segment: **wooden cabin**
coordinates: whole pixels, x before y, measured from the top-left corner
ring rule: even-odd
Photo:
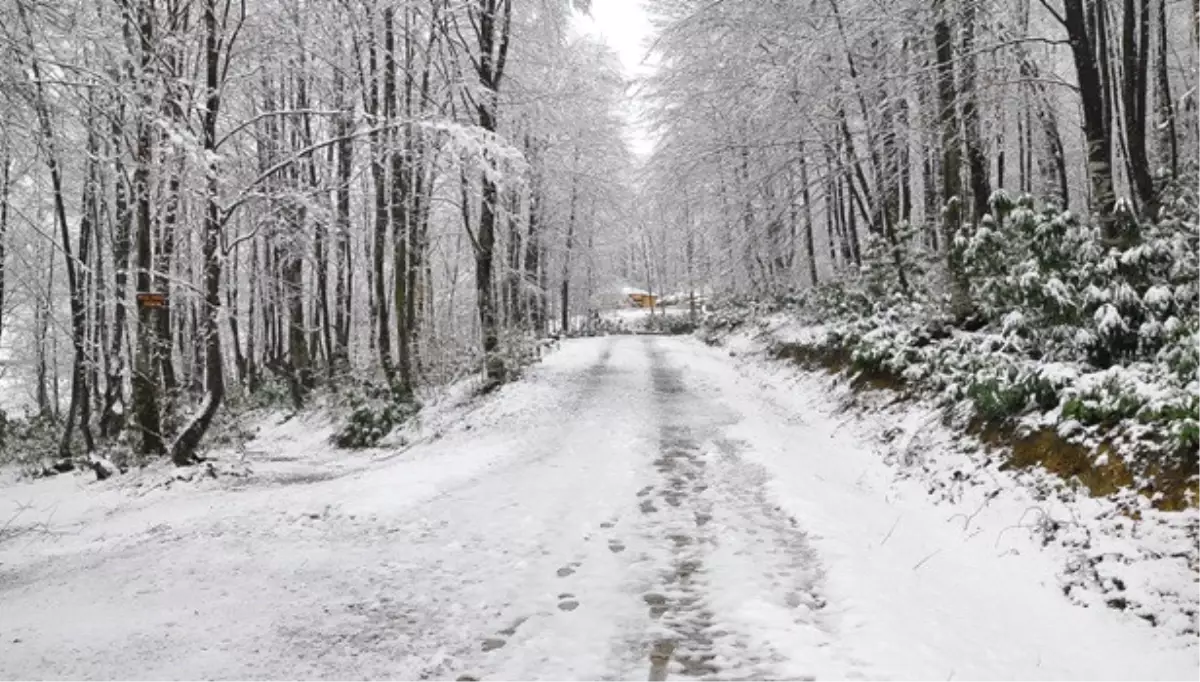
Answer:
[[[630,306],[640,308],[653,308],[657,303],[657,297],[649,292],[633,289],[626,289],[624,292]]]

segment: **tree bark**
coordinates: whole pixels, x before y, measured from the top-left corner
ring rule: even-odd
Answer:
[[[126,363],[125,340],[127,329],[128,272],[131,247],[131,225],[133,218],[129,205],[129,188],[126,181],[126,171],[122,149],[123,129],[121,112],[119,108],[112,121],[110,134],[115,168],[114,173],[114,198],[112,235],[113,281],[113,311],[112,331],[108,350],[109,362],[99,426],[102,437],[114,437],[124,420],[117,417],[116,406],[118,402],[124,403],[124,379]]]
[[[377,127],[370,134],[370,145],[372,156],[370,165],[374,194],[374,226],[372,254],[372,290],[371,311],[376,333],[375,340],[380,364],[389,385],[395,385],[396,373],[392,360],[390,325],[387,303],[384,256],[386,245],[389,217],[388,194],[384,161],[386,141],[385,132],[377,129],[380,121],[390,124],[386,116],[387,107],[386,102],[394,97],[394,74],[384,66],[383,80],[392,84],[380,86],[379,48],[371,35],[368,50],[368,71],[370,83],[365,93],[368,113]]]
[[[0,341],[2,341],[6,315],[5,306],[6,301],[7,247],[7,232],[8,228],[12,162],[8,145],[3,145],[0,149]]]
[[[81,272],[91,260],[92,243],[98,217],[98,176],[99,138],[95,128],[89,126],[86,145],[87,157],[81,205],[78,255],[75,263],[77,283],[74,295],[76,308],[72,309],[75,358],[73,370],[72,404],[68,418],[69,425],[73,413],[78,413],[79,426],[88,454],[96,450],[91,426],[91,393],[89,381],[94,359],[89,350],[88,308],[86,304],[90,294],[91,273],[85,270]],[[69,454],[69,431],[64,430],[64,442],[59,448],[63,455]],[[93,98],[89,97],[89,111],[93,105]],[[69,255],[70,250],[66,249],[63,254]]]
[[[151,47],[155,45],[153,0],[141,0],[137,7],[137,18],[141,49],[138,90],[139,98],[135,124],[137,131],[132,189],[136,214],[134,243],[135,257],[135,289],[139,294],[152,292],[152,262],[151,239],[153,229],[150,179],[154,155],[153,101],[151,87],[156,61]],[[160,397],[160,365],[156,337],[156,316],[163,311],[140,304],[137,310],[137,342],[133,380],[133,397],[135,421],[141,437],[140,452],[144,455],[162,455],[165,451],[161,422]]]
[[[316,385],[316,362],[322,342],[326,352],[326,361],[330,363],[332,340],[329,310],[328,283],[327,232],[326,215],[323,211],[314,221],[312,278],[315,282],[316,296],[312,304],[312,323],[307,327],[312,330],[305,349],[305,363],[299,370],[299,382],[306,392],[311,391]],[[299,52],[299,71],[297,75],[296,98],[297,109],[304,113],[300,113],[299,146],[303,149],[309,149],[314,143],[312,116],[308,111],[311,105],[309,92],[311,73],[307,51],[300,25],[296,31],[300,37]],[[310,154],[304,159],[301,174],[301,182],[309,196],[320,196],[321,190],[317,174],[316,154]],[[303,273],[301,268],[300,308],[303,308]],[[303,208],[305,217],[308,213],[307,208]]]
[[[243,352],[242,347],[240,324],[240,299],[239,284],[240,256],[241,244],[233,246],[231,268],[227,269],[226,292],[226,305],[228,312],[228,318],[238,383],[244,387],[248,379],[248,365],[246,356]]]
[[[809,277],[809,283],[811,287],[816,287],[818,283],[818,275],[816,261],[813,228],[813,215],[811,203],[811,194],[809,186],[808,164],[805,144],[802,139],[798,144],[799,170],[799,179],[801,187],[801,196],[803,203],[804,237],[805,254]]]
[[[1158,201],[1147,150],[1147,122],[1149,118],[1147,105],[1148,83],[1150,79],[1149,60],[1150,34],[1150,0],[1125,0],[1122,37],[1122,48],[1124,75],[1122,82],[1123,109],[1131,179],[1143,215],[1152,221],[1158,215]]]
[[[1097,50],[1091,27],[1097,24],[1089,21],[1089,16],[1104,15],[1103,9],[1098,14],[1088,0],[1064,0],[1064,18],[1077,75],[1084,114],[1084,133],[1087,146],[1086,152],[1091,189],[1091,207],[1106,242],[1114,243],[1119,237],[1114,214],[1115,200],[1112,169],[1112,142],[1108,123],[1110,110],[1105,96],[1107,85],[1101,74],[1101,63],[1107,69],[1107,58],[1103,50]],[[1104,45],[1103,31],[1098,31],[1101,38],[1098,43]]]
[[[349,368],[349,350],[352,313],[353,280],[351,234],[351,186],[353,174],[353,141],[349,136],[354,127],[353,107],[346,94],[346,85],[340,69],[334,69],[334,89],[339,102],[339,113],[334,120],[334,134],[340,140],[336,146],[335,227],[335,287],[334,346],[331,351],[332,363],[338,372],[346,372]]]
[[[221,51],[231,49],[228,39],[218,44],[216,10],[216,0],[205,0],[204,9],[205,39],[205,108],[202,125],[205,166],[205,202],[204,241],[202,251],[204,266],[204,319],[203,338],[206,350],[205,367],[207,394],[197,414],[175,441],[171,449],[172,460],[177,465],[187,465],[198,461],[196,451],[220,407],[225,394],[224,370],[219,328],[219,312],[221,304],[219,289],[222,273],[221,243],[222,218],[218,200],[218,181],[216,133],[218,115],[221,103],[220,92]]]
[[[1158,142],[1160,163],[1164,163],[1173,177],[1177,177],[1179,172],[1178,136],[1175,111],[1169,74],[1169,47],[1167,29],[1167,15],[1166,8],[1168,0],[1158,0],[1157,20],[1158,36],[1156,58],[1156,98],[1158,113]]]
[[[974,52],[976,13],[976,3],[972,1],[962,3],[963,11],[962,22],[961,89],[964,136],[972,198],[971,224],[978,225],[983,216],[988,213],[991,190],[988,177],[987,158],[983,146],[977,101],[977,62]]]
[[[569,333],[569,300],[571,273],[571,264],[576,230],[578,194],[579,150],[576,146],[572,170],[572,174],[568,213],[567,229],[564,249],[562,277],[560,285],[560,331],[564,334]]]
[[[485,377],[489,386],[494,386],[507,378],[504,359],[499,355],[499,328],[494,297],[493,268],[498,187],[491,173],[485,172],[481,174],[481,201],[475,253],[476,268],[475,281],[485,367]],[[476,70],[482,89],[476,108],[479,126],[489,134],[497,131],[497,113],[499,89],[506,65],[511,23],[512,0],[477,0],[469,6],[472,23],[476,30],[478,52]]]
[[[48,361],[47,350],[50,304],[54,288],[55,260],[53,250],[48,250],[47,277],[45,291],[39,291],[35,309],[36,373],[36,398],[39,419],[49,420],[54,418],[57,408],[51,405],[48,387]]]
[[[528,215],[528,231],[525,242],[524,271],[525,282],[532,290],[528,297],[529,322],[532,329],[539,334],[545,333],[546,320],[544,314],[544,304],[545,292],[540,279],[541,229],[542,194],[543,190],[541,160],[536,139],[531,139],[527,134],[526,141],[527,154],[532,168],[530,183]]]
[[[942,158],[941,163],[942,179],[942,232],[949,283],[951,314],[960,321],[969,316],[971,308],[968,284],[955,239],[961,225],[962,184],[961,179],[961,150],[957,104],[957,90],[954,77],[952,35],[944,0],[934,0],[934,44],[938,78],[938,104],[940,113]]]
[[[407,164],[411,161],[412,134],[410,122],[404,121],[398,128],[390,130],[391,142],[389,156],[392,183],[388,218],[391,229],[393,251],[392,256],[393,311],[397,345],[397,379],[393,386],[400,397],[407,399],[412,395],[413,389],[407,310],[409,295],[409,264],[408,246],[412,228],[411,203],[411,175]],[[393,8],[384,9],[384,77],[385,119],[390,124],[396,120],[396,81],[401,74],[396,52]],[[411,109],[411,79],[405,77],[406,109],[403,113],[407,118]],[[406,69],[411,66],[411,50],[407,48],[410,38],[406,30]]]

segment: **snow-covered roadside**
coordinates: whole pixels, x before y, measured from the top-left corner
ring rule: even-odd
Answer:
[[[1048,476],[1038,471],[1000,471],[997,461],[985,461],[970,439],[946,429],[932,405],[896,402],[895,396],[858,394],[828,374],[805,372],[768,356],[772,332],[795,336],[808,330],[777,324],[725,337],[721,347],[688,358],[697,381],[726,376],[708,392],[740,407],[745,418],[730,429],[731,436],[756,444],[745,452],[773,475],[771,487],[779,503],[817,536],[812,539],[825,565],[832,608],[840,612],[841,645],[879,657],[888,672],[913,677],[1194,677],[1197,666],[1196,510],[1164,514],[1146,507],[1137,523],[1118,513],[1115,503],[1065,491],[1052,497],[1036,492],[1054,489]],[[819,440],[797,444],[791,422]],[[1106,608],[1105,602],[1121,598],[1128,611]],[[736,372],[730,370],[729,356],[735,356]]]
[[[542,407],[572,400],[587,388],[572,381],[596,362],[593,353],[555,352],[524,381],[506,386],[479,402],[452,395],[423,413],[421,429],[406,435],[417,447],[393,447],[360,452],[336,451],[327,444],[334,425],[319,416],[264,419],[257,438],[236,450],[215,453],[218,476],[181,481],[166,466],[97,483],[82,474],[6,484],[0,491],[0,528],[12,519],[0,548],[0,678],[416,678],[445,668],[445,646],[456,643],[457,630],[484,627],[468,604],[459,604],[453,632],[430,632],[416,638],[409,612],[454,584],[452,579],[422,592],[405,577],[406,569],[454,552],[443,544],[415,554],[410,532],[422,504],[491,471],[502,470],[531,455],[529,448],[562,426],[544,418]]]

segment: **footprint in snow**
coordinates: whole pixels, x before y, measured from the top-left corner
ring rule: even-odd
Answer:
[[[659,618],[667,612],[667,600],[666,596],[658,593],[648,593],[643,595],[643,599],[650,608],[650,616],[655,619]]]
[[[516,619],[511,625],[497,632],[498,636],[486,638],[482,640],[481,647],[483,652],[488,652],[502,648],[507,644],[507,638],[514,636],[518,628],[529,619],[529,616],[524,616]]]
[[[577,599],[573,599],[574,595],[566,594],[560,596],[561,601],[557,604],[560,610],[569,612],[573,611],[579,607],[580,603]]]

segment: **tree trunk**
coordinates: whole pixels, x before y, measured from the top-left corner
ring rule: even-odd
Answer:
[[[373,298],[371,302],[371,310],[376,333],[376,347],[381,367],[390,386],[396,383],[396,374],[391,355],[391,333],[387,302],[384,253],[385,255],[389,216],[388,195],[384,157],[386,144],[391,135],[377,129],[370,133],[370,145],[372,156],[370,167],[374,193],[374,238],[372,252],[372,268]],[[383,72],[384,84],[381,89],[378,56],[379,49],[372,37],[368,52],[368,64],[370,83],[368,90],[367,112],[374,117],[376,127],[383,112],[385,124],[392,123],[386,113],[390,107],[385,103],[394,98],[394,73],[384,65]]]
[[[579,150],[576,146],[574,159],[575,163],[572,167],[572,175],[564,253],[562,276],[560,288],[560,310],[561,320],[560,331],[564,334],[569,333],[569,298],[571,274],[571,263],[573,252],[577,217],[579,157]]]
[[[6,298],[7,231],[9,216],[9,207],[11,184],[11,174],[12,164],[8,146],[4,145],[0,150],[0,341],[2,341],[6,314],[5,308]]]
[[[834,146],[826,146],[827,175],[830,179],[830,198],[832,202],[830,213],[833,219],[832,226],[835,234],[831,234],[831,245],[837,243],[840,247],[840,261],[843,267],[848,269],[852,263],[856,267],[861,266],[860,254],[857,248],[857,234],[852,235],[847,216],[848,201],[844,187],[847,173],[840,155],[841,146],[840,141]]]
[[[1148,155],[1146,126],[1148,118],[1147,99],[1149,78],[1150,12],[1150,0],[1125,0],[1122,37],[1123,73],[1122,86],[1123,109],[1130,175],[1143,215],[1151,221],[1158,217],[1158,201]]]
[[[953,60],[952,35],[944,0],[935,0],[934,43],[938,77],[938,107],[940,112],[942,159],[942,237],[945,251],[951,302],[951,313],[957,320],[964,320],[971,312],[968,283],[961,262],[960,252],[955,246],[956,235],[961,225],[962,184],[961,179],[961,152]]]
[[[1065,20],[1077,76],[1083,108],[1084,132],[1087,148],[1086,152],[1091,189],[1091,206],[1106,242],[1114,243],[1119,237],[1114,214],[1115,198],[1111,160],[1112,144],[1108,123],[1110,110],[1105,97],[1106,80],[1102,79],[1100,62],[1107,69],[1107,56],[1097,48],[1090,28],[1095,22],[1089,23],[1089,15],[1097,14],[1088,0],[1064,0]],[[1099,31],[1101,36],[1100,45],[1104,44],[1103,31]]]
[[[225,392],[223,357],[221,348],[218,317],[221,303],[219,290],[222,273],[221,242],[222,221],[218,204],[217,150],[216,145],[217,121],[220,104],[220,84],[219,80],[221,52],[217,37],[216,0],[205,0],[204,11],[205,35],[205,106],[202,128],[206,176],[205,181],[205,203],[204,240],[202,252],[204,267],[204,317],[203,340],[206,350],[206,396],[197,414],[175,441],[171,450],[172,461],[177,465],[187,465],[197,461],[196,451],[221,405]],[[227,41],[222,40],[226,50],[230,48]]]
[[[431,210],[431,196],[434,181],[433,171],[426,159],[427,145],[425,132],[419,127],[408,125],[409,168],[410,205],[409,210],[407,288],[405,311],[405,351],[409,365],[410,384],[415,385],[421,362],[420,332],[426,300],[432,300],[429,281],[421,276],[431,266],[426,257]],[[425,113],[430,104],[430,81],[434,66],[434,47],[442,32],[431,29],[426,43],[419,88],[414,88],[414,80],[411,76],[406,79],[405,115],[411,120]],[[411,67],[415,57],[412,47],[413,28],[411,20],[419,14],[414,6],[406,10],[406,39],[407,59]],[[438,26],[440,3],[433,3],[428,26]],[[414,98],[420,99],[414,106]]]
[[[408,236],[409,242],[408,252],[409,266],[407,273],[406,323],[407,337],[407,349],[412,367],[410,371],[413,384],[417,381],[422,355],[420,342],[420,333],[425,306],[431,283],[421,275],[432,266],[427,260],[427,247],[430,222],[431,203],[427,194],[433,183],[432,177],[427,177],[423,134],[417,131],[414,146],[415,161],[411,165],[413,175],[412,194],[411,224]]]
[[[153,229],[151,194],[151,166],[154,162],[153,100],[149,82],[155,70],[155,57],[150,47],[155,45],[153,8],[149,0],[142,0],[138,5],[138,21],[141,40],[139,98],[135,127],[137,131],[133,180],[133,193],[136,215],[134,244],[135,256],[135,288],[138,293],[149,293],[152,289],[152,266],[151,238]],[[164,311],[138,304],[136,364],[133,380],[133,398],[135,421],[141,437],[140,452],[144,455],[162,455],[165,451],[161,422],[159,385],[161,368],[156,340],[156,316]]]
[[[262,334],[265,339],[265,325],[259,325],[259,310],[261,306],[261,277],[256,276],[259,272],[258,239],[250,239],[249,244],[250,249],[249,256],[252,275],[248,282],[248,295],[247,318],[248,324],[246,348],[247,376],[247,390],[251,395],[260,389],[260,369],[261,365],[258,350],[259,327],[263,329]]]
[[[388,219],[391,227],[392,245],[393,311],[397,345],[397,379],[394,386],[400,396],[408,398],[412,393],[411,359],[409,355],[409,336],[407,328],[408,271],[410,266],[408,256],[408,241],[411,228],[410,203],[410,174],[407,167],[412,143],[410,125],[406,121],[389,132],[391,138],[389,155],[391,176],[391,190]],[[396,120],[396,83],[400,69],[395,53],[394,9],[384,9],[384,99],[385,119],[390,124]],[[411,79],[405,77],[406,91],[410,88]],[[407,111],[401,113],[407,117]]]
[[[976,226],[989,210],[990,188],[987,159],[983,146],[977,102],[977,65],[974,46],[976,15],[976,2],[968,1],[963,3],[961,66],[962,74],[961,89],[964,136],[972,198],[971,222]]]
[[[334,120],[334,134],[339,140],[336,147],[335,227],[335,287],[334,346],[331,351],[332,363],[338,372],[346,372],[349,368],[350,329],[352,321],[353,262],[351,240],[351,186],[353,174],[353,140],[349,137],[354,127],[353,107],[346,96],[346,86],[340,69],[334,69],[334,89],[339,100],[339,113]]]
[[[519,327],[522,320],[522,297],[521,289],[523,244],[519,217],[521,198],[516,188],[512,187],[507,193],[507,227],[506,258],[504,282],[504,302],[506,319],[511,327]]]
[[[315,303],[316,310],[313,316],[314,336],[319,329],[319,339],[324,349],[327,374],[334,367],[334,334],[330,310],[329,287],[328,229],[323,216],[314,221],[314,275],[317,291]],[[315,348],[316,341],[312,342]]]
[[[104,351],[107,336],[105,303],[108,299],[104,268],[105,262],[105,246],[101,223],[108,210],[107,204],[108,188],[105,174],[97,168],[95,212],[91,234],[94,246],[91,261],[85,271],[85,291],[87,295],[87,328],[89,332],[87,347],[87,383],[90,390],[88,416],[83,420],[90,423],[91,414],[102,409],[102,399],[100,389],[102,362],[107,363],[108,359]],[[99,145],[98,158],[104,145]]]
[[[801,186],[801,196],[803,203],[804,235],[804,241],[806,260],[809,276],[809,283],[811,287],[816,287],[818,283],[818,275],[815,254],[815,249],[813,227],[813,214],[811,204],[811,195],[809,184],[808,164],[804,141],[800,141],[798,145],[799,167],[799,178]]]
[[[113,299],[114,311],[108,355],[110,359],[106,378],[103,405],[99,422],[101,436],[114,437],[125,419],[117,417],[116,406],[119,401],[124,405],[124,379],[126,362],[125,343],[127,324],[128,273],[131,245],[131,224],[133,217],[129,207],[129,188],[126,182],[126,171],[121,150],[123,135],[122,117],[119,112],[113,119],[111,125],[111,134],[114,162],[114,193],[112,254],[114,278]]]
[[[306,324],[304,312],[303,271],[303,260],[299,253],[289,252],[285,257],[282,275],[282,282],[286,299],[287,349],[289,380],[294,405],[298,409],[302,408],[311,384],[310,357],[306,334]],[[289,251],[299,250],[298,225],[299,219],[294,217],[291,223],[292,235]],[[294,206],[288,210],[293,216],[300,211]]]
[[[1178,137],[1174,102],[1172,98],[1169,71],[1169,47],[1167,29],[1167,15],[1166,8],[1168,0],[1159,0],[1157,15],[1158,38],[1156,57],[1156,98],[1158,113],[1158,153],[1159,163],[1169,168],[1172,177],[1178,177],[1179,167]]]
[[[311,298],[305,294],[304,279],[304,266],[309,218],[308,202],[298,202],[291,208],[294,218],[288,248],[289,287],[289,352],[290,366],[304,400],[315,385],[315,358],[320,348],[316,338],[310,338],[308,331],[310,327],[305,312],[304,301]],[[311,154],[296,163],[294,176],[296,184],[307,197],[318,193],[314,159]],[[296,76],[296,107],[304,112],[309,106],[307,91],[308,68],[304,49],[301,44],[299,72]],[[308,113],[301,113],[293,131],[294,147],[306,148],[312,144],[311,130]]]
[[[542,194],[543,188],[540,161],[535,141],[531,141],[527,135],[526,146],[532,169],[530,183],[528,215],[528,233],[526,237],[524,263],[524,281],[532,290],[528,297],[529,320],[531,328],[538,334],[545,333],[544,301],[545,292],[540,279],[541,227]]]
[[[913,186],[910,135],[912,128],[910,120],[910,108],[908,98],[902,93],[898,95],[897,111],[898,123],[897,137],[901,138],[897,146],[898,164],[898,182],[900,194],[900,221],[910,225],[912,221],[913,195]]]
[[[56,410],[51,404],[48,388],[48,362],[47,347],[50,310],[50,301],[53,295],[54,283],[54,266],[55,260],[53,251],[49,249],[47,257],[48,263],[47,272],[46,289],[39,292],[35,310],[36,364],[36,399],[39,417],[44,420],[52,419]]]
[[[483,90],[476,108],[479,126],[488,133],[495,133],[497,129],[496,109],[499,89],[506,64],[511,22],[512,0],[477,0],[469,6],[473,26],[476,30],[478,53],[476,71]],[[485,375],[487,383],[493,386],[506,379],[505,361],[499,354],[499,332],[493,290],[493,266],[498,188],[491,174],[484,172],[481,179],[482,184],[480,214],[476,248],[476,292],[485,361]]]
[[[240,243],[233,246],[232,259],[232,267],[227,271],[226,292],[226,304],[228,311],[228,318],[233,349],[238,383],[244,386],[248,379],[248,365],[246,356],[243,352],[240,329],[240,295],[239,291],[240,251]]]
[[[323,342],[326,354],[326,362],[332,365],[332,336],[329,311],[327,240],[327,214],[323,211],[314,219],[313,260],[312,274],[316,287],[316,296],[312,303],[312,323],[308,326],[312,331],[307,343],[305,364],[300,370],[300,383],[306,392],[315,388],[316,376],[316,358]],[[296,97],[297,109],[302,111],[299,130],[300,146],[305,149],[310,148],[314,143],[312,116],[308,111],[310,107],[309,82],[311,71],[308,60],[308,52],[301,37],[299,53],[299,68]],[[301,183],[305,185],[305,193],[310,196],[318,196],[322,194],[317,175],[317,164],[315,155],[310,154],[304,161]],[[304,35],[298,27],[297,35]]]
[[[158,240],[159,249],[154,260],[154,269],[159,273],[153,278],[155,291],[165,295],[168,301],[172,301],[170,279],[176,241],[175,237],[180,199],[180,178],[185,160],[181,156],[175,159],[176,167],[168,179]],[[157,354],[161,367],[161,374],[169,405],[178,398],[174,394],[179,385],[174,365],[172,315],[174,311],[184,312],[181,303],[156,311]],[[160,163],[159,168],[166,168],[168,164]],[[175,156],[170,150],[166,156]]]
[[[81,211],[78,256],[73,266],[77,269],[76,276],[75,306],[72,310],[75,358],[73,370],[72,405],[60,450],[64,456],[70,454],[69,437],[69,425],[74,413],[78,413],[79,426],[88,454],[96,450],[91,427],[91,392],[89,387],[93,358],[89,351],[88,336],[87,301],[90,289],[91,272],[78,272],[79,266],[85,266],[91,261],[92,241],[98,218],[98,178],[99,137],[94,127],[89,127],[87,139],[87,155]],[[68,247],[63,253],[69,256],[70,251]],[[93,104],[89,96],[89,110]]]

